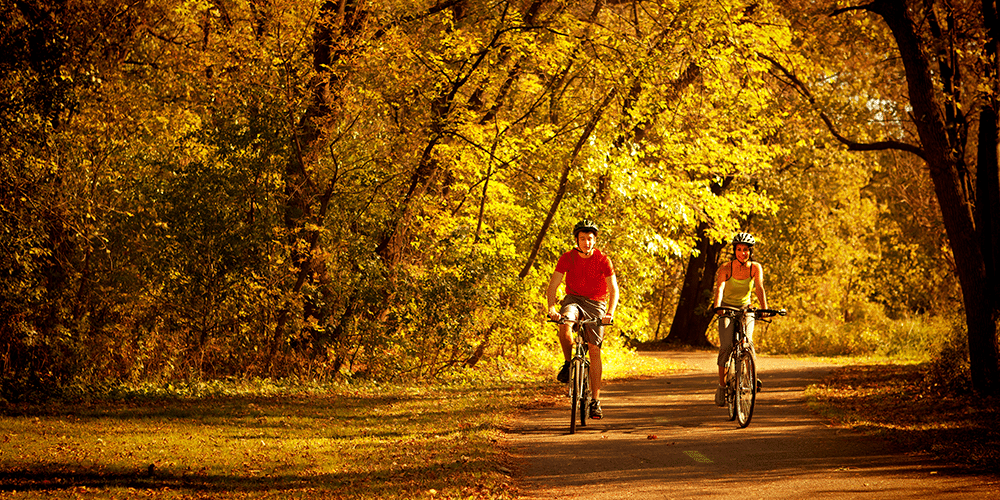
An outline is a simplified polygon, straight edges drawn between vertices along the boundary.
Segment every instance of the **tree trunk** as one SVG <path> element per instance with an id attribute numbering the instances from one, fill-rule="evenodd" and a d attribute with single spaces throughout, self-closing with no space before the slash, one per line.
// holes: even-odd
<path id="1" fill-rule="evenodd" d="M 992 107 L 985 107 L 980 116 L 980 120 L 977 173 L 976 225 L 980 238 L 980 245 L 983 255 L 988 284 L 993 288 L 985 297 L 991 297 L 994 309 L 1000 310 L 1000 285 L 997 267 L 1000 262 L 1000 219 L 997 215 L 1000 211 L 1000 166 L 998 166 L 998 117 L 996 109 Z"/>
<path id="2" fill-rule="evenodd" d="M 993 308 L 1000 311 L 1000 274 L 997 269 L 1000 264 L 1000 217 L 996 217 L 1000 210 L 1000 149 L 1000 90 L 1000 22 L 993 0 L 982 0 L 984 24 L 988 29 L 984 60 L 992 62 L 984 66 L 984 81 L 992 86 L 984 94 L 985 105 L 980 117 L 977 168 L 977 188 L 976 220 L 977 228 L 980 232 L 980 244 L 984 256 L 988 283 L 992 285 L 992 291 L 988 296 L 993 298 Z"/>
<path id="3" fill-rule="evenodd" d="M 1000 350 L 997 343 L 997 337 L 1000 318 L 994 300 L 983 300 L 992 293 L 992 285 L 988 284 L 986 266 L 974 220 L 973 205 L 962 185 L 961 173 L 965 166 L 958 152 L 963 148 L 949 142 L 949 126 L 942 112 L 943 107 L 936 93 L 932 70 L 904 0 L 877 0 L 867 8 L 882 17 L 890 28 L 898 46 L 905 71 L 914 120 L 942 213 L 944 223 L 954 257 L 965 305 L 973 388 L 982 395 L 1000 394 Z"/>
<path id="4" fill-rule="evenodd" d="M 688 263 L 676 311 L 668 334 L 664 341 L 671 344 L 702 347 L 708 347 L 712 344 L 707 340 L 706 331 L 713 318 L 712 312 L 709 310 L 715 275 L 718 269 L 720 253 L 725 247 L 727 243 L 711 243 L 705 235 L 709 227 L 709 222 L 701 222 L 697 230 L 697 253 L 692 255 Z M 711 189 L 714 196 L 720 196 L 726 191 L 733 180 L 732 175 L 725 178 L 721 184 L 712 184 Z"/>
<path id="5" fill-rule="evenodd" d="M 319 181 L 314 174 L 314 165 L 328 141 L 325 125 L 335 114 L 336 93 L 332 91 L 344 76 L 331 71 L 338 59 L 347 53 L 336 46 L 338 39 L 356 37 L 367 15 L 364 10 L 356 10 L 353 1 L 342 2 L 327 1 L 322 7 L 313 37 L 313 63 L 317 73 L 310 82 L 312 97 L 306 110 L 296 125 L 294 143 L 296 153 L 288 160 L 284 174 L 286 197 L 284 221 L 290 235 L 288 244 L 291 249 L 291 259 L 298 268 L 295 281 L 290 290 L 293 295 L 299 294 L 306 282 L 317 282 L 324 301 L 333 296 L 326 268 L 327 262 L 318 251 L 320 231 L 307 229 L 310 223 L 322 228 L 337 176 L 327 181 Z M 268 356 L 268 371 L 272 370 L 277 353 L 285 339 L 285 328 L 290 317 L 290 305 L 286 304 L 279 310 Z M 326 324 L 329 305 L 306 304 L 305 311 L 317 317 L 318 324 Z"/>
<path id="6" fill-rule="evenodd" d="M 435 134 L 428 142 L 424 149 L 421 159 L 410 179 L 410 185 L 395 216 L 376 249 L 376 253 L 380 256 L 386 267 L 392 269 L 399 263 L 408 242 L 410 221 L 416 207 L 416 200 L 425 194 L 433 181 L 440 172 L 440 165 L 433 157 L 434 149 L 440 144 L 442 136 Z M 448 111 L 442 111 L 445 115 Z"/>
<path id="7" fill-rule="evenodd" d="M 668 335 L 663 341 L 670 344 L 701 347 L 712 347 L 707 338 L 706 331 L 713 317 L 709 309 L 712 296 L 712 287 L 719 264 L 720 253 L 725 247 L 725 243 L 710 243 L 705 234 L 709 224 L 704 222 L 698 226 L 698 237 L 697 254 L 691 256 L 688 263 L 676 311 Z"/>

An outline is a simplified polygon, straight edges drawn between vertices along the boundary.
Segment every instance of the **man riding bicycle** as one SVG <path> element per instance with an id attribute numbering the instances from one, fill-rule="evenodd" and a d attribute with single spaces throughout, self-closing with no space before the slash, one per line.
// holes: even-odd
<path id="1" fill-rule="evenodd" d="M 752 301 L 751 292 L 756 295 L 760 309 L 768 309 L 767 300 L 763 285 L 763 268 L 760 263 L 752 261 L 752 252 L 755 241 L 750 233 L 739 232 L 732 240 L 734 258 L 730 263 L 721 265 L 716 274 L 713 306 L 719 315 L 718 328 L 720 344 L 717 362 L 719 369 L 719 386 L 716 391 L 715 402 L 718 406 L 725 406 L 725 383 L 726 363 L 733 349 L 732 341 L 735 318 L 721 316 L 722 312 L 717 310 L 721 306 L 740 308 L 749 307 Z M 754 315 L 745 315 L 747 338 L 751 340 L 754 324 Z"/>
<path id="2" fill-rule="evenodd" d="M 603 326 L 612 323 L 619 296 L 619 289 L 611 260 L 596 248 L 598 228 L 595 222 L 585 219 L 578 222 L 572 231 L 576 246 L 561 256 L 551 277 L 547 291 L 548 312 L 550 319 L 557 320 L 564 318 L 573 321 L 601 318 L 601 325 L 587 324 L 584 328 L 584 340 L 588 345 L 590 360 L 590 375 L 593 399 L 589 408 L 590 419 L 600 419 L 603 415 L 599 399 L 602 369 L 600 348 L 603 342 Z M 567 383 L 569 376 L 569 362 L 572 352 L 571 324 L 561 324 L 558 333 L 565 361 L 557 377 L 558 382 Z M 562 300 L 558 301 L 558 289 L 565 279 L 565 293 Z"/>

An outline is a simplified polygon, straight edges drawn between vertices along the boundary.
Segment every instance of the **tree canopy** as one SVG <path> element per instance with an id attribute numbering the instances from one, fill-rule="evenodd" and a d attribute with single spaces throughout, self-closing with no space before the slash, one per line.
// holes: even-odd
<path id="1" fill-rule="evenodd" d="M 49 2 L 28 0 L 0 7 L 0 169 L 0 246 L 0 352 L 5 396 L 78 381 L 137 381 L 239 375 L 430 377 L 488 359 L 517 359 L 519 347 L 550 335 L 539 322 L 545 284 L 558 256 L 570 247 L 569 229 L 579 218 L 596 218 L 602 229 L 600 244 L 614 259 L 622 289 L 624 330 L 651 339 L 659 324 L 706 304 L 696 286 L 687 302 L 677 299 L 696 258 L 717 263 L 722 245 L 737 229 L 757 230 L 776 300 L 846 321 L 872 303 L 893 313 L 937 314 L 961 300 L 952 269 L 964 266 L 949 225 L 934 168 L 922 170 L 930 152 L 923 135 L 918 142 L 907 110 L 916 108 L 909 73 L 879 51 L 898 29 L 856 16 L 847 30 L 834 27 L 833 5 L 816 11 L 790 3 L 500 1 L 286 1 Z M 982 23 L 954 53 L 967 57 L 980 96 L 997 83 L 975 60 L 985 49 Z M 893 281 L 892 267 L 916 262 L 915 273 Z M 693 340 L 706 339 L 703 325 L 687 328 Z M 978 140 L 971 129 L 956 132 L 966 143 Z M 966 180 L 977 178 L 965 161 Z"/>

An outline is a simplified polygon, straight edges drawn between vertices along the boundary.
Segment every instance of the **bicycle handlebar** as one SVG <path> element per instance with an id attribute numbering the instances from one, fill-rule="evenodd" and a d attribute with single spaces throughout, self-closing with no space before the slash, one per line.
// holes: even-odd
<path id="1" fill-rule="evenodd" d="M 776 310 L 772 309 L 758 309 L 754 312 L 757 314 L 763 314 L 762 318 L 763 317 L 780 316 L 787 316 L 787 310 L 785 309 Z"/>
<path id="2" fill-rule="evenodd" d="M 726 313 L 725 315 L 733 316 L 741 312 L 753 313 L 756 318 L 765 318 L 773 316 L 783 316 L 787 315 L 787 310 L 783 309 L 778 310 L 772 309 L 760 309 L 748 308 L 744 309 L 727 306 L 721 306 L 714 309 L 716 313 L 721 312 Z"/>
<path id="3" fill-rule="evenodd" d="M 559 324 L 579 324 L 583 325 L 588 324 L 601 324 L 604 326 L 609 326 L 613 324 L 613 319 L 612 322 L 607 324 L 603 324 L 603 318 L 599 318 L 580 320 L 570 320 L 562 316 L 559 320 L 548 319 L 547 322 Z"/>

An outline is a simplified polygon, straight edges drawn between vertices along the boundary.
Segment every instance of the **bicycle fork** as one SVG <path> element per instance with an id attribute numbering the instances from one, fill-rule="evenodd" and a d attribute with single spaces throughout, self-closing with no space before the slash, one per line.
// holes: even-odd
<path id="1" fill-rule="evenodd" d="M 584 378 L 589 376 L 589 363 L 585 358 L 575 357 L 571 360 L 570 369 L 570 383 L 568 386 L 569 395 L 571 398 L 575 389 L 577 395 L 584 396 Z M 588 385 L 585 390 L 589 393 L 590 389 Z"/>

